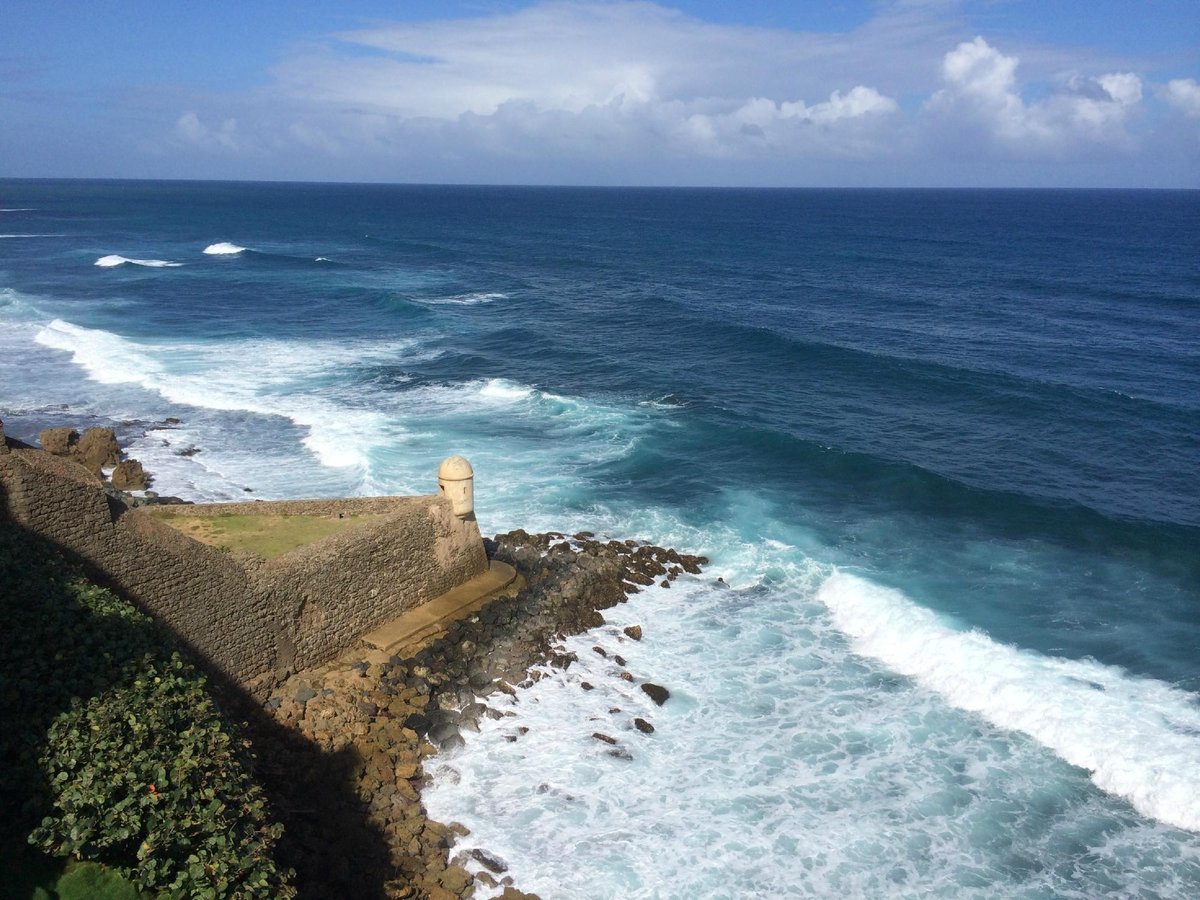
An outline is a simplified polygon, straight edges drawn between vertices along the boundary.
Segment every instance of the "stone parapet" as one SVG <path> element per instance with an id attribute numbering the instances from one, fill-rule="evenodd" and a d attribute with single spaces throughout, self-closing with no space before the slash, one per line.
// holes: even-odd
<path id="1" fill-rule="evenodd" d="M 371 629 L 487 571 L 487 560 L 476 522 L 455 516 L 450 500 L 440 496 L 257 502 L 159 507 L 152 513 L 131 509 L 106 493 L 96 477 L 81 465 L 37 450 L 20 449 L 0 456 L 0 515 L 67 550 L 100 573 L 106 581 L 177 633 L 204 661 L 254 693 L 261 693 L 294 671 L 330 661 Z M 268 561 L 222 552 L 192 539 L 163 520 L 172 516 L 254 515 L 259 516 L 313 515 L 371 515 L 371 520 Z"/>

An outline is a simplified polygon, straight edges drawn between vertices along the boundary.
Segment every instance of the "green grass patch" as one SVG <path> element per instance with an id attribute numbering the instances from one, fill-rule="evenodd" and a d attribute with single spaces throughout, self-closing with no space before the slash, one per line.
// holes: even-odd
<path id="1" fill-rule="evenodd" d="M 267 559 L 272 559 L 322 539 L 382 517 L 378 514 L 346 515 L 342 517 L 323 515 L 289 515 L 283 516 L 243 514 L 223 514 L 216 516 L 184 516 L 176 514 L 161 514 L 161 520 L 194 539 L 222 550 L 245 552 Z"/>

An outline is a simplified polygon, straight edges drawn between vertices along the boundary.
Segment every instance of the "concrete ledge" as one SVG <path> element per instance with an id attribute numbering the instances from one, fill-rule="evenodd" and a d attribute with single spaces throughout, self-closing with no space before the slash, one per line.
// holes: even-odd
<path id="1" fill-rule="evenodd" d="M 369 647 L 393 655 L 404 657 L 411 654 L 446 630 L 448 625 L 479 610 L 496 595 L 512 584 L 518 578 L 515 569 L 506 563 L 492 560 L 486 572 L 387 623 L 364 636 L 361 641 Z"/>

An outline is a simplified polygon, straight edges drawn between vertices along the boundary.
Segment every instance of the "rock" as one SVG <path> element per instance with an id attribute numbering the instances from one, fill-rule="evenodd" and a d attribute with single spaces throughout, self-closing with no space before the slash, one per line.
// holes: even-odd
<path id="1" fill-rule="evenodd" d="M 444 745 L 454 737 L 461 737 L 457 726 L 449 722 L 442 722 L 431 729 L 428 734 L 429 739 L 434 743 L 440 746 Z"/>
<path id="2" fill-rule="evenodd" d="M 451 865 L 439 877 L 439 882 L 449 891 L 460 896 L 464 895 L 472 885 L 473 879 L 469 872 L 459 866 Z"/>
<path id="3" fill-rule="evenodd" d="M 298 689 L 295 695 L 296 701 L 301 704 L 306 704 L 313 699 L 317 697 L 317 692 L 307 685 L 301 685 Z"/>
<path id="4" fill-rule="evenodd" d="M 653 725 L 640 717 L 638 717 L 633 720 L 636 729 L 645 734 L 649 734 L 654 733 L 655 729 Z"/>
<path id="5" fill-rule="evenodd" d="M 79 434 L 75 429 L 67 427 L 59 427 L 57 428 L 47 428 L 42 430 L 39 435 L 39 442 L 43 450 L 56 455 L 65 456 L 70 455 L 79 439 Z"/>
<path id="6" fill-rule="evenodd" d="M 633 761 L 633 756 L 628 751 L 620 747 L 614 747 L 607 751 L 608 755 L 620 759 L 628 761 Z"/>
<path id="7" fill-rule="evenodd" d="M 617 739 L 599 732 L 596 732 L 591 735 L 595 739 L 608 744 L 613 745 L 617 745 Z"/>
<path id="8" fill-rule="evenodd" d="M 99 473 L 102 468 L 115 467 L 120 461 L 120 449 L 112 428 L 94 427 L 86 429 L 73 448 L 73 455 L 77 462 L 94 472 Z"/>
<path id="9" fill-rule="evenodd" d="M 607 657 L 607 653 L 602 647 L 598 646 L 592 646 L 593 653 L 594 652 L 602 657 Z"/>
<path id="10" fill-rule="evenodd" d="M 580 683 L 581 689 L 585 691 L 590 691 L 594 689 L 594 686 L 588 682 L 585 681 Z"/>
<path id="11" fill-rule="evenodd" d="M 635 641 L 641 641 L 643 633 L 640 625 L 633 625 L 632 626 L 628 626 L 623 629 L 624 634 Z"/>
<path id="12" fill-rule="evenodd" d="M 659 706 L 663 706 L 670 696 L 670 692 L 665 687 L 649 682 L 641 684 L 641 689 Z"/>
<path id="13" fill-rule="evenodd" d="M 524 892 L 512 886 L 507 886 L 504 891 L 500 896 L 500 900 L 539 900 L 537 895 Z"/>
<path id="14" fill-rule="evenodd" d="M 493 873 L 502 874 L 508 871 L 508 866 L 503 860 L 485 850 L 479 848 L 470 850 L 470 856 L 472 857 Z"/>
<path id="15" fill-rule="evenodd" d="M 111 482 L 114 488 L 124 491 L 136 491 L 145 490 L 149 483 L 149 479 L 140 462 L 132 459 L 127 459 L 117 464 L 111 476 Z"/>
<path id="16" fill-rule="evenodd" d="M 632 682 L 635 680 L 633 674 L 627 671 L 622 671 L 619 676 L 622 680 L 628 682 Z"/>
<path id="17" fill-rule="evenodd" d="M 431 719 L 422 713 L 412 713 L 404 719 L 404 727 L 408 728 L 420 735 L 427 733 L 432 725 Z"/>

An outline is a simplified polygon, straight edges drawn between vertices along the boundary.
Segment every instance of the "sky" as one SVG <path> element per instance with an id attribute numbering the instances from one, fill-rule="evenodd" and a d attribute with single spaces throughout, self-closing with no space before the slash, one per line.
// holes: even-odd
<path id="1" fill-rule="evenodd" d="M 167 3 L 139 0 L 110 4 L 6 0 L 0 10 L 0 177 L 156 178 L 508 184 L 794 186 L 1200 187 L 1200 2 L 1196 0 L 793 0 L 656 2 L 349 0 L 328 4 L 252 0 Z"/>

